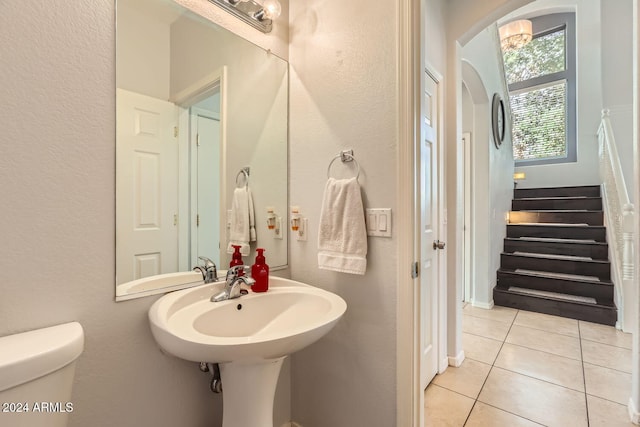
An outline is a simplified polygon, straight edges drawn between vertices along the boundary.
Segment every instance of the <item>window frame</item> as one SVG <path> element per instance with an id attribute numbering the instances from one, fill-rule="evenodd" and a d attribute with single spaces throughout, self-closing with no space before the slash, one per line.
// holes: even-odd
<path id="1" fill-rule="evenodd" d="M 535 89 L 539 87 L 547 86 L 566 81 L 566 97 L 565 104 L 566 108 L 565 129 L 566 156 L 549 158 L 522 160 L 514 158 L 515 167 L 531 166 L 549 164 L 572 163 L 577 161 L 577 124 L 576 59 L 576 46 L 575 13 L 557 13 L 531 18 L 534 35 L 534 39 L 564 29 L 565 33 L 565 70 L 536 77 L 508 85 L 509 94 L 516 92 L 520 93 Z"/>

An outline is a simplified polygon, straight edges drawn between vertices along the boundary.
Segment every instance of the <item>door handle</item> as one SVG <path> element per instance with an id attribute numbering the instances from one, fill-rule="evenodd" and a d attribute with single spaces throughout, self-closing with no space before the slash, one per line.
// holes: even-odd
<path id="1" fill-rule="evenodd" d="M 433 243 L 433 249 L 444 249 L 445 247 L 445 242 L 442 242 L 438 240 L 435 240 Z"/>

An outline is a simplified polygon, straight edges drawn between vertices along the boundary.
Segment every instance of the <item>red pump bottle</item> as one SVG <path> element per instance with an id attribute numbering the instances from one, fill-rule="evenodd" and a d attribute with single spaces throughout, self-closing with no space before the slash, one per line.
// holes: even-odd
<path id="1" fill-rule="evenodd" d="M 239 265 L 244 265 L 244 263 L 242 259 L 242 256 L 240 252 L 241 246 L 237 245 L 231 245 L 234 249 L 234 253 L 232 254 L 232 258 L 229 266 L 230 268 Z M 238 274 L 238 276 L 242 276 L 244 274 L 241 270 Z"/>
<path id="2" fill-rule="evenodd" d="M 256 250 L 258 254 L 257 255 L 254 263 L 251 269 L 251 275 L 255 282 L 251 288 L 252 292 L 265 292 L 268 290 L 269 272 L 269 266 L 266 264 L 264 254 L 265 249 L 261 248 L 257 248 Z"/>

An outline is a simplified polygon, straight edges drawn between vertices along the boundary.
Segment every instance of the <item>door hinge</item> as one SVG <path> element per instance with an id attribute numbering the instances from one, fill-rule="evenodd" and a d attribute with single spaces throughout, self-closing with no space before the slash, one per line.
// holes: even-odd
<path id="1" fill-rule="evenodd" d="M 174 126 L 174 137 L 178 137 L 179 131 L 177 126 Z"/>
<path id="2" fill-rule="evenodd" d="M 419 276 L 419 264 L 416 260 L 416 262 L 413 262 L 411 266 L 411 277 L 415 279 L 416 278 Z"/>
<path id="3" fill-rule="evenodd" d="M 200 136 L 198 133 L 196 136 L 196 145 L 199 146 L 200 146 Z"/>
<path id="4" fill-rule="evenodd" d="M 196 216 L 196 226 L 198 226 L 199 228 L 200 222 L 200 217 L 198 213 Z"/>
<path id="5" fill-rule="evenodd" d="M 174 224 L 172 225 L 177 226 L 178 224 L 178 215 L 176 214 L 174 214 L 174 219 L 173 217 L 174 222 L 173 220 Z"/>

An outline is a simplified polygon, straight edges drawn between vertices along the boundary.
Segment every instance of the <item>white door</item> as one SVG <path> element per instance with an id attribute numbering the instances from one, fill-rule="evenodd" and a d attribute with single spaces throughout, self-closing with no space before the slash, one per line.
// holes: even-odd
<path id="1" fill-rule="evenodd" d="M 420 192 L 421 196 L 420 261 L 420 315 L 421 361 L 420 368 L 421 386 L 424 390 L 436 374 L 438 367 L 438 334 L 438 296 L 439 262 L 438 236 L 439 212 L 438 200 L 439 192 L 439 158 L 438 153 L 440 109 L 438 83 L 429 74 L 425 72 L 425 90 L 422 107 L 424 123 L 424 131 L 420 149 Z"/>
<path id="2" fill-rule="evenodd" d="M 209 113 L 193 111 L 191 116 L 195 123 L 196 131 L 196 151 L 195 160 L 196 170 L 196 192 L 197 196 L 196 207 L 196 222 L 197 230 L 196 234 L 195 251 L 197 256 L 203 256 L 211 259 L 220 266 L 220 134 L 220 120 Z"/>
<path id="3" fill-rule="evenodd" d="M 117 129 L 116 166 L 117 170 L 116 195 L 116 234 L 117 254 L 116 267 L 118 284 L 152 275 L 178 271 L 178 236 L 177 232 L 178 192 L 178 150 L 176 134 L 176 107 L 171 103 L 136 93 L 117 89 Z"/>

